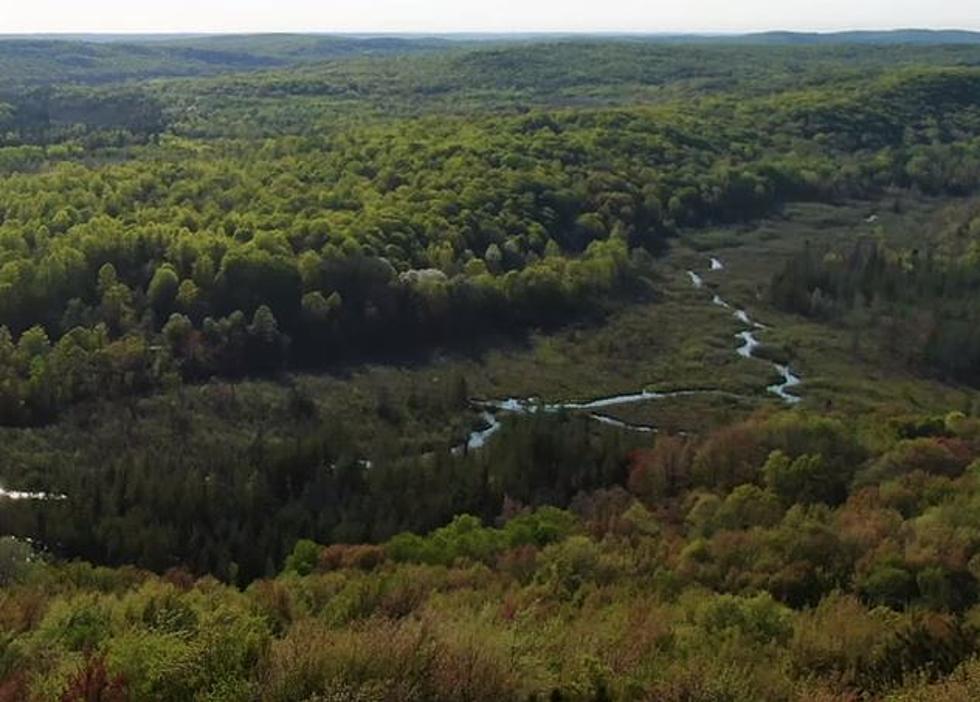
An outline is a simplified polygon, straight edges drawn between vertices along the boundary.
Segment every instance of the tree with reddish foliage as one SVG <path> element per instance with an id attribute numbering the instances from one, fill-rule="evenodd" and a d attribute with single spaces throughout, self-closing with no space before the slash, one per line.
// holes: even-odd
<path id="1" fill-rule="evenodd" d="M 510 575 L 522 583 L 529 582 L 536 571 L 537 563 L 538 549 L 532 545 L 526 544 L 503 552 L 497 559 L 497 569 Z"/>
<path id="2" fill-rule="evenodd" d="M 763 441 L 763 429 L 759 422 L 750 420 L 719 429 L 711 433 L 698 449 L 692 468 L 692 480 L 694 484 L 705 488 L 730 490 L 739 485 L 757 481 L 758 471 L 768 453 Z"/>
<path id="3" fill-rule="evenodd" d="M 61 697 L 61 702 L 125 702 L 128 698 L 126 682 L 121 675 L 110 675 L 106 667 L 104 657 L 93 657 L 88 660 L 86 664 L 71 680 Z"/>
<path id="4" fill-rule="evenodd" d="M 639 498 L 649 503 L 653 503 L 663 498 L 675 496 L 690 485 L 690 473 L 694 455 L 693 447 L 689 441 L 680 437 L 666 436 L 659 439 L 652 450 L 636 450 L 631 454 L 628 484 L 630 491 Z"/>
<path id="5" fill-rule="evenodd" d="M 320 553 L 318 561 L 318 569 L 322 571 L 330 571 L 342 569 L 358 569 L 366 571 L 373 570 L 387 559 L 384 549 L 380 546 L 368 544 L 334 544 L 324 548 Z"/>
<path id="6" fill-rule="evenodd" d="M 28 687 L 26 677 L 22 672 L 18 672 L 0 681 L 0 702 L 20 702 L 28 697 Z"/>

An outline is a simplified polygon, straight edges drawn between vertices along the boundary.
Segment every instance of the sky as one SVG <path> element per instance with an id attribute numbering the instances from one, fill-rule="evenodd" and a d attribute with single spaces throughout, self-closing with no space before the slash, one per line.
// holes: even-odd
<path id="1" fill-rule="evenodd" d="M 721 0 L 485 0 L 481 2 L 455 0 L 0 0 L 0 34 L 12 33 L 167 32 L 383 32 L 406 33 L 567 31 L 580 32 L 738 32 L 777 29 L 823 31 L 849 29 L 932 28 L 980 29 L 980 0 Z"/>

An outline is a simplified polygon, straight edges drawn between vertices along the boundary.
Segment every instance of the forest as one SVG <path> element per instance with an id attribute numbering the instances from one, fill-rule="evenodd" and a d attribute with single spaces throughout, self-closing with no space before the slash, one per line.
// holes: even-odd
<path id="1" fill-rule="evenodd" d="M 312 367 L 394 346 L 401 350 L 567 321 L 603 296 L 637 287 L 650 258 L 678 228 L 751 220 L 790 200 L 866 196 L 893 186 L 940 194 L 968 194 L 980 175 L 979 115 L 971 97 L 980 89 L 980 68 L 903 69 L 850 93 L 827 88 L 749 100 L 715 96 L 691 109 L 687 104 L 447 118 L 421 117 L 321 134 L 252 141 L 170 138 L 161 144 L 136 147 L 138 156 L 92 165 L 72 158 L 70 142 L 56 145 L 65 158 L 51 162 L 46 149 L 41 164 L 14 163 L 0 195 L 2 267 L 0 271 L 0 382 L 6 424 L 44 423 L 73 401 L 153 390 L 172 382 Z M 24 145 L 15 154 L 35 153 Z"/>
<path id="2" fill-rule="evenodd" d="M 973 34 L 754 35 L 736 38 L 367 38 L 291 35 L 96 41 L 63 38 L 0 41 L 0 700 L 243 700 L 897 701 L 976 700 L 980 686 L 980 320 L 980 43 Z"/>
<path id="3" fill-rule="evenodd" d="M 530 506 L 536 495 L 511 479 L 498 517 L 483 520 L 470 510 L 427 532 L 402 532 L 372 543 L 298 541 L 276 574 L 239 589 L 175 566 L 157 575 L 130 566 L 114 570 L 76 562 L 52 562 L 23 541 L 0 540 L 3 699 L 522 700 L 936 700 L 972 700 L 980 688 L 978 611 L 980 420 L 957 412 L 851 423 L 818 414 L 778 412 L 759 415 L 695 439 L 673 436 L 621 454 L 621 475 L 605 476 L 608 487 L 579 490 L 566 508 Z M 539 447 L 522 446 L 519 454 L 546 458 Z M 402 492 L 418 512 L 431 507 Z"/>
<path id="4" fill-rule="evenodd" d="M 856 243 L 848 250 L 817 251 L 807 246 L 773 279 L 772 292 L 775 303 L 796 313 L 834 322 L 854 329 L 880 324 L 893 340 L 904 339 L 904 344 L 894 343 L 894 349 L 907 363 L 929 369 L 946 377 L 975 387 L 980 386 L 980 299 L 980 212 L 974 202 L 952 215 L 954 219 L 926 242 L 911 242 L 899 247 L 886 245 L 874 236 Z"/>

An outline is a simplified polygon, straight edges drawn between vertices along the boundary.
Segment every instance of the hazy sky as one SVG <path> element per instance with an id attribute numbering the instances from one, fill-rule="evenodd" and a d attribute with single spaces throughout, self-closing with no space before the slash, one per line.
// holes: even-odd
<path id="1" fill-rule="evenodd" d="M 325 32 L 592 31 L 666 32 L 677 31 L 742 31 L 766 29 L 826 30 L 916 27 L 980 29 L 980 0 L 485 0 L 478 2 L 455 0 L 0 0 L 0 33 L 27 32 L 176 32 L 308 31 Z"/>

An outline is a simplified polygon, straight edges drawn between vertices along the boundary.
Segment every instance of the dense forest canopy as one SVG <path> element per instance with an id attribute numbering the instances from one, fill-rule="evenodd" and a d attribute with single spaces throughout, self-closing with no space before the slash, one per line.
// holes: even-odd
<path id="1" fill-rule="evenodd" d="M 129 158 L 107 158 L 121 147 L 97 143 L 106 130 L 46 146 L 13 146 L 0 202 L 2 363 L 7 423 L 43 422 L 68 403 L 97 394 L 115 395 L 157 387 L 173 376 L 196 379 L 325 364 L 349 353 L 361 354 L 396 342 L 402 348 L 565 320 L 603 294 L 633 285 L 647 259 L 676 228 L 751 219 L 791 200 L 869 195 L 889 187 L 914 187 L 934 193 L 965 193 L 979 177 L 976 103 L 980 68 L 898 69 L 852 86 L 816 87 L 749 99 L 723 95 L 647 107 L 537 110 L 515 114 L 419 117 L 263 139 L 202 139 L 176 133 L 112 129 Z"/>
<path id="2" fill-rule="evenodd" d="M 970 33 L 818 36 L 543 38 L 262 36 L 0 41 L 0 533 L 0 700 L 757 700 L 973 700 L 980 685 L 980 540 L 975 519 L 980 448 L 980 205 L 980 46 Z M 663 357 L 658 373 L 601 386 L 628 357 Z M 878 365 L 860 412 L 834 381 Z M 828 214 L 812 232 L 791 215 L 804 205 Z M 536 379 L 567 370 L 542 398 Z"/>
<path id="3" fill-rule="evenodd" d="M 0 540 L 1 612 L 5 630 L 0 667 L 9 694 L 55 699 L 267 699 L 455 700 L 608 699 L 695 700 L 969 700 L 977 687 L 977 492 L 980 421 L 955 412 L 946 417 L 918 417 L 848 426 L 839 419 L 794 413 L 758 417 L 694 440 L 663 436 L 653 448 L 622 453 L 625 486 L 579 492 L 566 512 L 553 507 L 532 508 L 509 496 L 500 520 L 480 520 L 476 503 L 441 528 L 384 538 L 380 544 L 296 542 L 279 576 L 255 582 L 243 592 L 174 567 L 161 577 L 131 568 L 112 570 L 80 564 L 46 564 L 22 542 Z M 393 509 L 412 501 L 414 513 L 428 513 L 433 486 L 415 473 Z M 516 460 L 532 452 L 543 465 L 544 455 L 520 441 Z M 213 493 L 198 504 L 212 514 Z M 465 475 L 442 474 L 459 486 Z M 248 541 L 252 553 L 265 542 Z"/>

